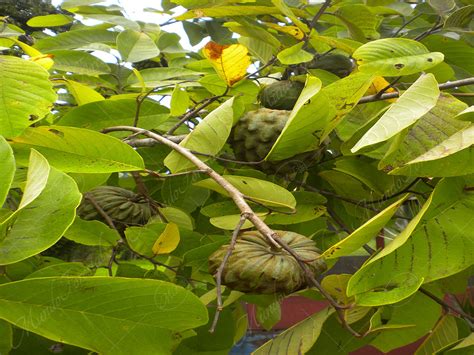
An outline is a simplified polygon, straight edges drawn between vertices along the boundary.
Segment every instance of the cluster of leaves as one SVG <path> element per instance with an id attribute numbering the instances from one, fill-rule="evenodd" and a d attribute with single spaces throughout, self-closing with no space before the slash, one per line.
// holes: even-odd
<path id="1" fill-rule="evenodd" d="M 241 212 L 220 186 L 177 152 L 148 138 L 119 131 L 100 133 L 109 126 L 135 126 L 161 134 L 187 148 L 239 190 L 262 220 L 273 229 L 294 231 L 314 239 L 330 267 L 349 256 L 370 257 L 356 272 L 323 276 L 321 286 L 344 307 L 344 321 L 365 336 L 354 340 L 330 307 L 303 320 L 257 350 L 255 354 L 270 354 L 280 347 L 287 353 L 345 353 L 370 344 L 385 352 L 410 343 L 429 333 L 418 353 L 471 354 L 473 349 L 472 320 L 459 303 L 442 308 L 444 294 L 464 294 L 474 259 L 474 231 L 470 226 L 474 217 L 474 133 L 471 85 L 474 74 L 472 23 L 473 7 L 468 0 L 430 1 L 416 5 L 394 0 L 343 0 L 318 3 L 295 0 L 217 1 L 195 0 L 162 1 L 163 11 L 149 10 L 169 14 L 179 5 L 187 10 L 161 25 L 130 20 L 119 6 L 99 6 L 99 0 L 65 0 L 61 7 L 71 15 L 41 13 L 27 21 L 29 28 L 54 30 L 29 32 L 30 45 L 21 40 L 26 31 L 5 19 L 0 32 L 0 45 L 5 54 L 0 59 L 0 353 L 35 353 L 39 348 L 78 353 L 226 353 L 245 333 L 248 320 L 241 301 L 257 304 L 257 320 L 268 330 L 279 321 L 281 296 L 248 295 L 225 289 L 223 310 L 215 333 L 209 333 L 216 295 L 215 282 L 207 269 L 208 256 L 229 240 Z M 265 159 L 274 162 L 319 149 L 322 160 L 310 166 L 295 160 L 292 174 L 268 174 L 234 160 L 228 142 L 232 127 L 241 116 L 257 107 L 260 88 L 283 76 L 306 83 L 283 131 Z M 83 194 L 100 185 L 118 186 L 139 192 L 159 204 L 158 215 L 144 226 L 129 226 L 123 231 L 99 221 L 86 221 L 75 215 Z M 324 69 L 311 69 L 307 64 L 316 57 L 337 53 L 353 57 L 357 68 L 343 79 Z M 193 46 L 210 37 L 214 41 L 198 53 L 182 48 L 178 34 L 166 31 L 166 26 L 180 21 Z M 369 95 L 386 90 L 391 81 L 401 97 L 386 101 Z M 440 91 L 438 83 L 465 79 L 458 88 Z M 321 301 L 322 296 L 313 289 L 297 292 L 301 296 Z M 67 31 L 55 33 L 57 26 L 67 26 Z M 247 75 L 250 62 L 257 71 Z"/>

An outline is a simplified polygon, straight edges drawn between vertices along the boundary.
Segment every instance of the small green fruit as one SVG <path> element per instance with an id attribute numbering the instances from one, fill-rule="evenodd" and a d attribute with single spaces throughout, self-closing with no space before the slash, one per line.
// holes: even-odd
<path id="1" fill-rule="evenodd" d="M 338 54 L 331 55 L 325 55 L 318 58 L 314 58 L 312 61 L 307 64 L 307 68 L 312 69 L 322 69 L 330 72 L 340 77 L 344 77 L 350 74 L 354 68 L 354 64 L 350 58 L 346 56 Z"/>
<path id="2" fill-rule="evenodd" d="M 304 84 L 300 82 L 288 80 L 282 80 L 271 84 L 263 88 L 260 94 L 260 100 L 262 105 L 266 108 L 278 110 L 292 110 L 298 98 L 304 87 Z"/>

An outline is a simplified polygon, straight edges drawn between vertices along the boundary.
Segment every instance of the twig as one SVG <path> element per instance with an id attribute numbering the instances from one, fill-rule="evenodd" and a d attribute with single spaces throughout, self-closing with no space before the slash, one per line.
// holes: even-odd
<path id="1" fill-rule="evenodd" d="M 187 171 L 179 173 L 171 174 L 161 174 L 152 170 L 146 169 L 144 171 L 156 178 L 163 179 L 175 177 L 179 177 L 188 175 L 199 174 L 206 174 L 206 171 L 202 170 L 195 170 Z"/>
<path id="2" fill-rule="evenodd" d="M 200 105 L 182 115 L 180 119 L 167 133 L 167 135 L 171 135 L 183 124 L 191 118 L 198 114 L 200 111 L 214 102 L 225 96 L 229 90 L 229 86 L 227 88 L 223 94 L 214 96 L 207 99 Z"/>
<path id="3" fill-rule="evenodd" d="M 216 272 L 215 276 L 216 282 L 217 302 L 217 306 L 212 325 L 209 331 L 212 333 L 214 332 L 221 312 L 223 308 L 222 295 L 222 291 L 221 287 L 222 283 L 222 274 L 224 270 L 228 260 L 232 253 L 235 247 L 236 242 L 241 229 L 248 217 L 248 213 L 242 213 L 239 221 L 233 232 L 231 240 L 226 252 L 221 263 Z"/>
<path id="4" fill-rule="evenodd" d="M 131 137 L 136 135 L 132 135 L 123 140 L 123 142 L 128 144 L 133 147 L 152 147 L 157 145 L 161 144 L 155 140 L 150 138 L 136 139 L 131 139 L 133 138 Z M 186 136 L 187 135 L 170 136 L 164 135 L 164 137 L 176 143 L 180 143 Z"/>
<path id="5" fill-rule="evenodd" d="M 474 76 L 469 78 L 464 79 L 443 83 L 438 85 L 439 90 L 445 90 L 459 87 L 463 86 L 474 85 Z M 357 104 L 361 104 L 394 98 L 398 98 L 400 94 L 397 91 L 392 93 L 385 93 L 379 96 L 376 94 L 362 97 Z"/>
<path id="6" fill-rule="evenodd" d="M 409 191 L 409 189 L 415 185 L 419 180 L 419 178 L 415 178 L 410 184 L 409 183 L 406 187 L 399 191 L 390 195 L 384 196 L 382 198 L 375 200 L 366 201 L 363 203 L 368 204 L 374 204 L 384 202 L 398 196 L 403 194 Z"/>
<path id="7" fill-rule="evenodd" d="M 461 309 L 457 309 L 443 300 L 439 298 L 433 294 L 429 291 L 421 287 L 420 286 L 419 291 L 427 296 L 437 303 L 441 305 L 445 310 L 451 311 L 456 314 L 460 316 L 464 319 L 471 322 L 474 322 L 474 317 L 466 313 Z"/>
<path id="8" fill-rule="evenodd" d="M 277 59 L 274 55 L 266 64 L 258 68 L 255 72 L 247 74 L 245 77 L 246 78 L 250 78 L 255 75 L 259 73 L 266 68 L 272 65 L 276 62 Z"/>
<path id="9" fill-rule="evenodd" d="M 418 14 L 409 20 L 405 22 L 404 23 L 393 35 L 392 37 L 397 37 L 400 32 L 407 26 L 417 19 L 418 18 L 423 15 L 423 13 L 419 13 L 421 14 Z"/>
<path id="10" fill-rule="evenodd" d="M 191 151 L 192 154 L 202 156 L 208 157 L 215 160 L 227 162 L 244 165 L 258 165 L 263 163 L 265 161 L 258 161 L 254 162 L 242 161 L 215 156 L 210 154 L 200 152 L 196 151 Z"/>
<path id="11" fill-rule="evenodd" d="M 312 28 L 313 29 L 314 29 L 321 16 L 323 15 L 325 11 L 331 4 L 331 0 L 325 0 L 325 1 L 321 6 L 317 13 L 314 16 L 310 22 L 308 28 L 309 26 L 309 32 L 307 36 L 305 37 L 304 42 L 302 49 L 306 49 L 309 43 Z"/>
<path id="12" fill-rule="evenodd" d="M 438 16 L 438 18 L 431 28 L 414 38 L 415 41 L 420 41 L 428 36 L 442 28 L 443 28 L 443 24 L 439 24 L 442 20 L 441 16 Z"/>

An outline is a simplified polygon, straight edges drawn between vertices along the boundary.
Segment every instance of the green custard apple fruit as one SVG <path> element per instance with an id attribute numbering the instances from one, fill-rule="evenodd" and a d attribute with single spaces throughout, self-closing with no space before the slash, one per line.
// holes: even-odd
<path id="1" fill-rule="evenodd" d="M 232 289 L 247 293 L 266 294 L 278 293 L 283 294 L 289 294 L 308 286 L 305 274 L 295 258 L 283 249 L 276 248 L 267 238 L 257 231 L 243 232 L 238 238 L 234 249 L 225 266 L 222 276 L 222 283 Z M 306 264 L 315 277 L 324 272 L 327 268 L 325 261 L 320 256 L 320 252 L 311 239 L 297 233 L 285 231 L 275 231 L 280 239 L 286 243 Z M 209 257 L 209 270 L 211 274 L 215 273 L 221 264 L 229 245 L 223 245 Z"/>
<path id="2" fill-rule="evenodd" d="M 317 161 L 317 152 L 307 152 L 298 154 L 290 158 L 280 161 L 262 161 L 270 151 L 273 145 L 282 131 L 290 115 L 291 111 L 285 110 L 274 110 L 265 108 L 247 112 L 236 124 L 231 134 L 230 143 L 233 149 L 236 159 L 247 162 L 262 162 L 256 167 L 269 174 L 276 173 L 280 173 L 285 174 L 302 170 L 306 170 L 310 165 Z"/>
<path id="3" fill-rule="evenodd" d="M 312 61 L 307 64 L 307 68 L 312 69 L 322 69 L 330 72 L 342 78 L 350 74 L 354 68 L 354 64 L 350 58 L 346 56 L 339 54 L 329 54 L 319 57 L 315 57 Z"/>
<path id="4" fill-rule="evenodd" d="M 157 213 L 151 206 L 149 202 L 144 196 L 122 188 L 114 186 L 99 186 L 87 192 L 84 197 L 77 211 L 79 216 L 83 219 L 88 220 L 99 220 L 105 222 L 104 218 L 91 201 L 91 199 L 111 218 L 113 222 L 122 225 L 145 225 L 151 217 Z"/>
<path id="5" fill-rule="evenodd" d="M 304 87 L 304 84 L 300 82 L 288 80 L 281 80 L 264 87 L 260 93 L 260 100 L 263 107 L 271 109 L 280 110 L 292 110 L 296 102 Z"/>

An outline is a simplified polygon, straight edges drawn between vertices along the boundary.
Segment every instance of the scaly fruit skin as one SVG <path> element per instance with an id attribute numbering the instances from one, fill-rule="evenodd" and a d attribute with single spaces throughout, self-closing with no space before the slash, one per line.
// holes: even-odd
<path id="1" fill-rule="evenodd" d="M 222 283 L 232 289 L 247 293 L 268 294 L 278 293 L 289 294 L 308 286 L 305 274 L 295 259 L 285 250 L 276 248 L 268 242 L 268 239 L 256 231 L 242 233 L 238 238 L 234 249 L 225 266 L 222 276 Z M 287 244 L 306 264 L 315 277 L 325 271 L 327 267 L 313 241 L 305 236 L 293 232 L 283 231 L 275 231 L 280 239 Z M 222 262 L 223 258 L 227 251 L 229 245 L 223 245 L 209 257 L 209 272 L 214 274 Z"/>
<path id="2" fill-rule="evenodd" d="M 261 162 L 267 155 L 283 129 L 290 115 L 291 111 L 283 110 L 275 110 L 264 108 L 263 108 L 246 113 L 237 123 L 233 129 L 230 142 L 235 155 L 238 160 L 249 162 Z M 309 152 L 307 153 L 302 153 L 281 161 L 267 161 L 256 166 L 261 170 L 269 174 L 276 173 L 286 174 L 304 170 L 317 160 L 315 152 Z"/>
<path id="3" fill-rule="evenodd" d="M 132 67 L 138 70 L 142 70 L 146 69 L 162 67 L 163 66 L 160 62 L 148 59 L 148 60 L 139 61 L 139 62 L 132 63 Z"/>
<path id="4" fill-rule="evenodd" d="M 314 58 L 312 61 L 307 64 L 307 68 L 312 69 L 322 69 L 330 72 L 342 78 L 350 74 L 354 68 L 354 64 L 350 58 L 346 56 L 338 54 L 330 55 L 325 55 L 318 58 Z"/>
<path id="5" fill-rule="evenodd" d="M 111 186 L 99 186 L 86 193 L 91 198 L 95 201 L 106 214 L 111 218 L 114 223 L 118 223 L 124 225 L 144 225 L 152 216 L 156 214 L 145 197 L 128 190 L 119 187 Z M 84 198 L 77 211 L 79 216 L 83 219 L 88 220 L 98 220 L 103 221 L 105 220 L 88 198 Z"/>
<path id="6" fill-rule="evenodd" d="M 292 110 L 298 98 L 304 87 L 304 84 L 300 82 L 288 80 L 282 80 L 271 84 L 263 88 L 260 94 L 260 100 L 262 105 L 266 108 L 280 110 Z"/>

